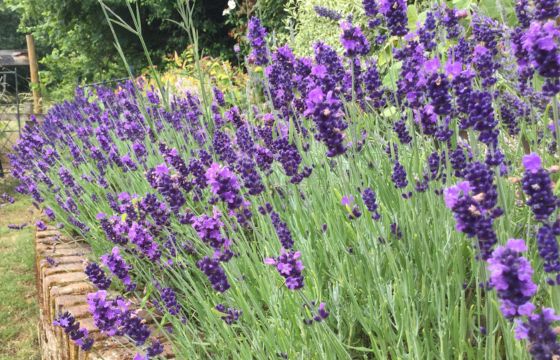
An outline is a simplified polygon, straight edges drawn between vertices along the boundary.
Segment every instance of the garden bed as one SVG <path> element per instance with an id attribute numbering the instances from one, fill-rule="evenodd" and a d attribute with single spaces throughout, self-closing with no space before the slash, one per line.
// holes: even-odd
<path id="1" fill-rule="evenodd" d="M 299 57 L 288 45 L 277 47 L 260 19 L 252 17 L 248 23 L 247 88 L 243 91 L 223 91 L 200 70 L 197 92 L 186 92 L 164 87 L 155 70 L 152 79 L 134 78 L 115 87 L 77 88 L 74 100 L 53 106 L 42 123 L 27 124 L 10 160 L 20 193 L 29 194 L 57 229 L 80 237 L 84 243 L 51 231 L 37 233 L 38 278 L 45 346 L 68 358 L 93 357 L 101 351 L 127 351 L 115 356 L 128 357 L 128 345 L 136 344 L 137 359 L 157 359 L 164 351 L 159 334 L 165 334 L 178 358 L 386 359 L 417 358 L 487 358 L 552 359 L 560 356 L 560 346 L 555 331 L 560 300 L 560 206 L 558 169 L 560 133 L 560 73 L 560 36 L 555 9 L 518 8 L 519 25 L 513 28 L 474 9 L 416 8 L 401 0 L 386 0 L 381 7 L 367 0 L 360 18 L 317 6 L 318 19 L 339 27 L 340 43 L 335 48 L 321 41 L 311 47 L 312 57 Z M 196 38 L 186 6 L 184 24 L 192 39 Z M 200 69 L 199 49 L 195 40 L 192 51 Z M 51 230 L 42 221 L 36 227 Z"/>

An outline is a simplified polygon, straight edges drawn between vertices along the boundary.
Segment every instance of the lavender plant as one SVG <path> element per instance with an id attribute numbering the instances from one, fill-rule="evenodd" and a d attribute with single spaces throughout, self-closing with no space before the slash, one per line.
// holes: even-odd
<path id="1" fill-rule="evenodd" d="M 401 0 L 363 1 L 372 28 L 362 30 L 351 19 L 326 8 L 316 8 L 319 15 L 340 27 L 341 53 L 318 41 L 311 57 L 296 57 L 287 46 L 269 47 L 267 33 L 256 17 L 249 21 L 248 37 L 253 47 L 246 63 L 252 78 L 243 101 L 205 85 L 203 73 L 199 93 L 171 94 L 162 87 L 153 89 L 134 79 L 116 88 L 77 89 L 74 101 L 53 106 L 43 123 L 28 123 L 11 159 L 14 175 L 21 181 L 18 190 L 31 196 L 64 231 L 84 237 L 97 255 L 85 270 L 99 290 L 89 295 L 89 304 L 98 328 L 109 335 L 130 340 L 139 347 L 140 356 L 154 358 L 162 349 L 153 332 L 123 297 L 109 293 L 119 291 L 138 301 L 171 343 L 178 358 L 307 358 L 330 359 L 371 358 L 552 358 L 560 355 L 554 326 L 560 297 L 557 286 L 559 229 L 553 171 L 546 169 L 558 161 L 558 72 L 558 30 L 555 8 L 546 1 L 518 5 L 520 26 L 513 29 L 480 15 L 437 6 L 415 30 L 408 29 L 406 2 Z M 393 56 L 381 63 L 374 50 L 381 44 L 392 49 Z M 184 28 L 190 31 L 188 6 L 183 8 Z"/>

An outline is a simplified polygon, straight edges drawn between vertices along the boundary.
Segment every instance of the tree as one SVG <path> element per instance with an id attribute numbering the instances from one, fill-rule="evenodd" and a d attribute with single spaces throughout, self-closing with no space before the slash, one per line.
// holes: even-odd
<path id="1" fill-rule="evenodd" d="M 34 34 L 41 65 L 41 80 L 51 98 L 57 100 L 70 96 L 76 84 L 80 82 L 95 82 L 126 76 L 126 71 L 114 46 L 114 38 L 106 22 L 102 9 L 97 0 L 5 0 L 4 8 L 11 10 L 10 16 L 14 20 L 14 12 L 19 18 L 19 28 L 21 32 Z M 179 21 L 179 17 L 175 9 L 176 0 L 138 0 L 144 39 L 156 64 L 160 64 L 165 54 L 175 50 L 183 50 L 187 45 L 187 37 L 171 20 Z M 199 31 L 201 47 L 210 55 L 232 57 L 233 40 L 227 36 L 227 29 L 221 12 L 226 6 L 227 0 L 218 1 L 197 1 L 195 7 L 195 25 Z M 134 73 L 139 73 L 146 64 L 145 57 L 137 37 L 121 28 L 115 27 L 120 42 Z M 105 3 L 117 14 L 127 21 L 131 19 L 125 0 L 106 0 Z"/>

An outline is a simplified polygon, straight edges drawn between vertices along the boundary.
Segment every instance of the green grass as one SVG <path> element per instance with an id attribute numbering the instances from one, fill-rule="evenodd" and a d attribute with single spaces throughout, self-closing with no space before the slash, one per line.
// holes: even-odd
<path id="1" fill-rule="evenodd" d="M 26 360 L 39 359 L 37 331 L 38 312 L 34 279 L 34 265 L 33 228 L 29 226 L 20 231 L 11 230 L 6 227 L 10 223 L 32 223 L 37 214 L 30 201 L 27 197 L 17 197 L 15 204 L 0 206 L 0 360 Z M 13 182 L 9 181 L 0 182 L 0 193 L 6 192 L 11 193 L 13 188 Z"/>

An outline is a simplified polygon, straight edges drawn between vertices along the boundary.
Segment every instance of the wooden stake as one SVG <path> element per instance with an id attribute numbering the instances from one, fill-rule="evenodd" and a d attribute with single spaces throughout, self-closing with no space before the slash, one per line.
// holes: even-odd
<path id="1" fill-rule="evenodd" d="M 30 70 L 32 92 L 34 104 L 34 114 L 40 114 L 42 109 L 41 108 L 41 101 L 39 85 L 38 64 L 35 48 L 34 40 L 33 35 L 29 34 L 26 37 Z"/>

